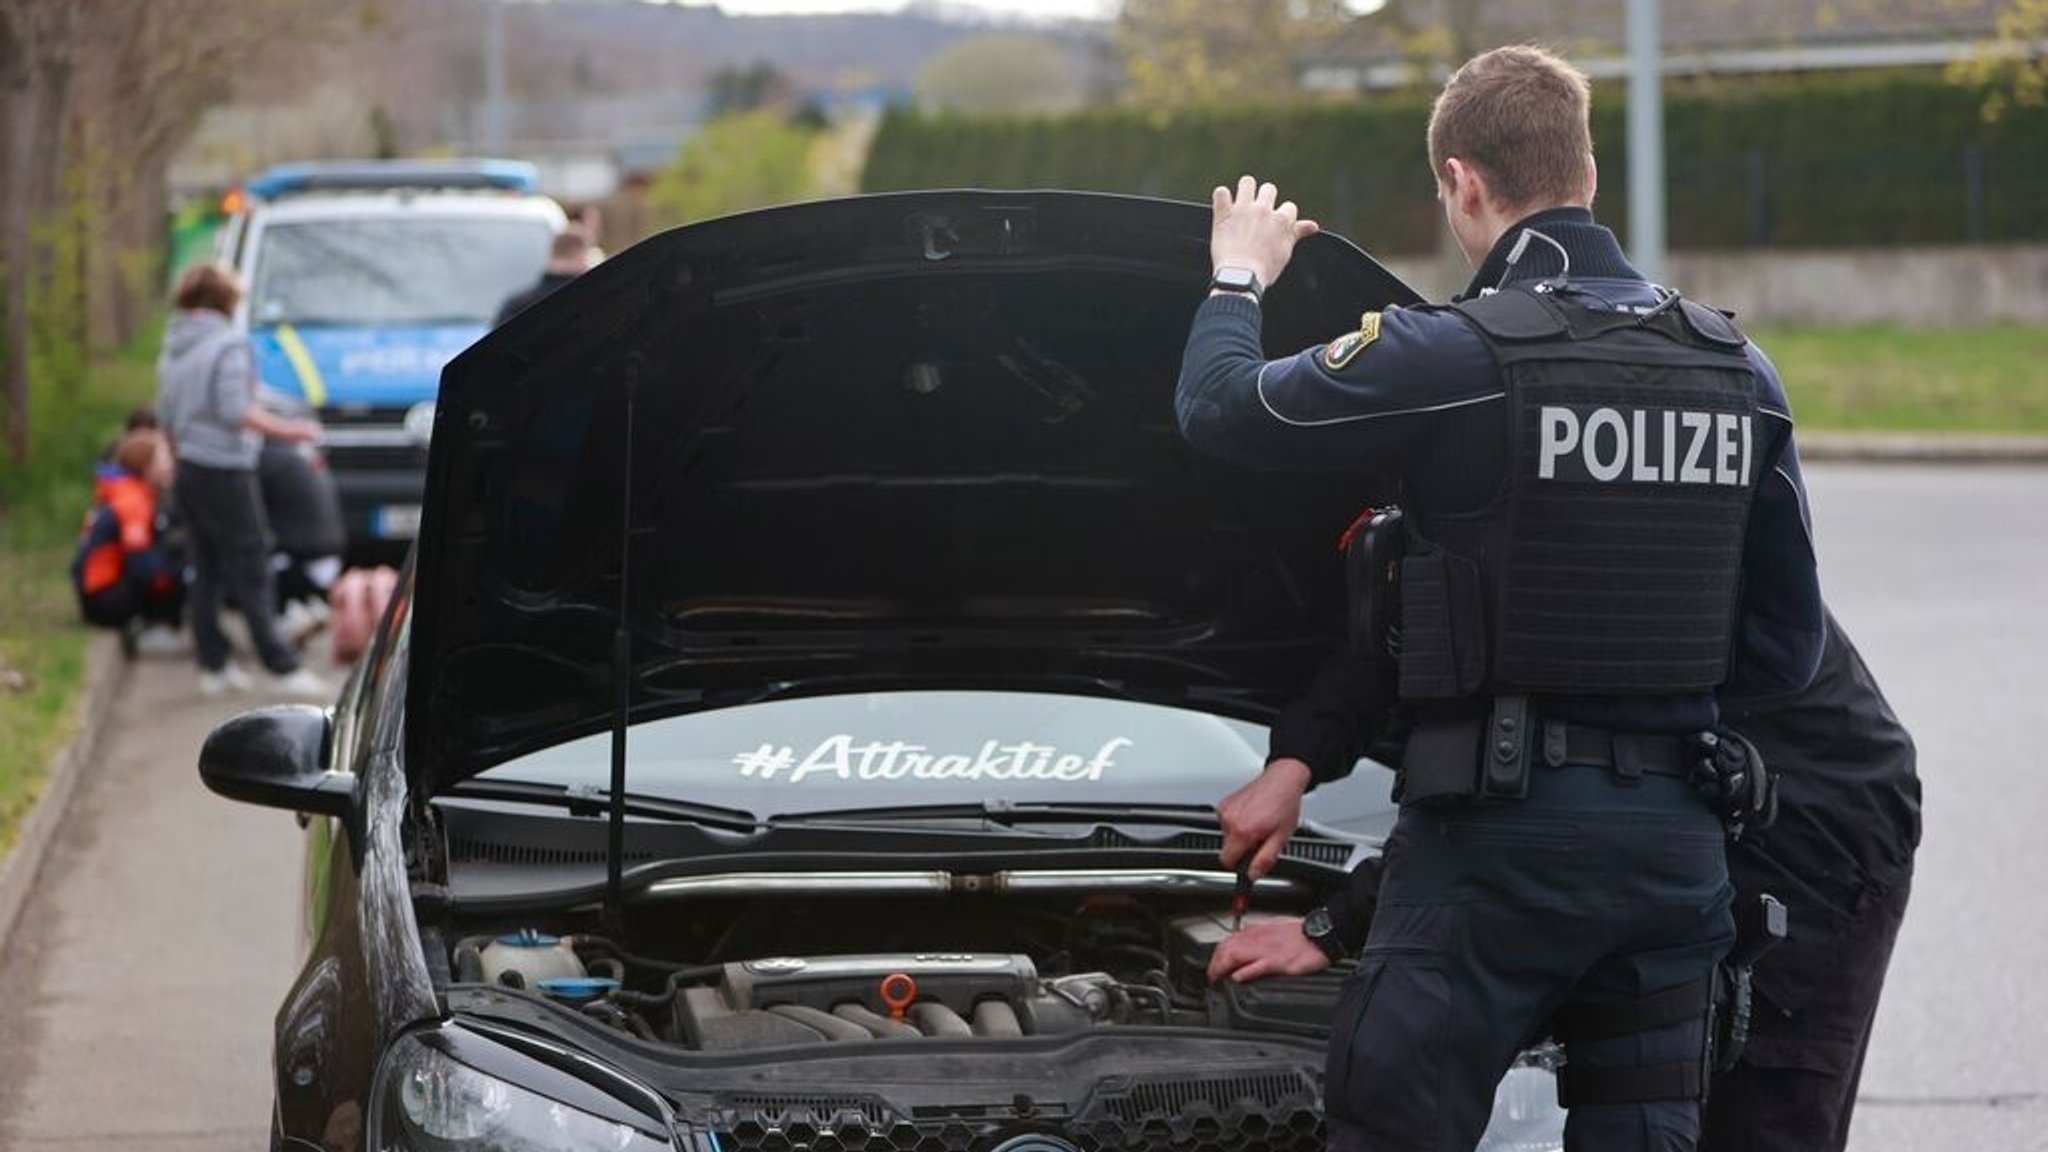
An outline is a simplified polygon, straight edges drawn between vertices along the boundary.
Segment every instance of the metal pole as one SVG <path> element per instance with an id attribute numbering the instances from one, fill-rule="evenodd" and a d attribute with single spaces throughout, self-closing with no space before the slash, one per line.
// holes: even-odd
<path id="1" fill-rule="evenodd" d="M 1663 281 L 1666 250 L 1666 198 L 1662 103 L 1661 0 L 1629 0 L 1627 34 L 1630 62 L 1628 118 L 1629 175 L 1629 244 L 1632 263 L 1651 281 Z"/>
<path id="2" fill-rule="evenodd" d="M 506 145 L 505 0 L 489 0 L 484 5 L 484 48 L 483 55 L 485 91 L 482 131 L 484 149 L 494 155 L 502 152 Z"/>

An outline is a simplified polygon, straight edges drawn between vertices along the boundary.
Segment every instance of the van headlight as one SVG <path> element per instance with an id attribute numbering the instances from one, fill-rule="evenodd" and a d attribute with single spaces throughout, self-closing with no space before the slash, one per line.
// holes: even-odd
<path id="1" fill-rule="evenodd" d="M 375 1119 L 371 1148 L 383 1152 L 672 1152 L 671 1141 L 650 1135 L 634 1125 L 585 1111 L 463 1063 L 412 1036 L 401 1037 L 386 1057 L 375 1094 Z"/>

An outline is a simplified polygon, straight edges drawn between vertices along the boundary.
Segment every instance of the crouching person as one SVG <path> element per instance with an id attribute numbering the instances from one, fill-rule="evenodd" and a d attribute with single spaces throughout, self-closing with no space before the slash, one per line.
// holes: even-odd
<path id="1" fill-rule="evenodd" d="M 153 428 L 132 431 L 119 441 L 107 461 L 96 468 L 94 503 L 85 519 L 70 574 L 82 618 L 91 625 L 120 630 L 125 653 L 134 656 L 147 638 L 153 647 L 174 643 L 184 607 L 183 563 L 169 543 L 164 495 L 175 468 L 168 440 Z"/>

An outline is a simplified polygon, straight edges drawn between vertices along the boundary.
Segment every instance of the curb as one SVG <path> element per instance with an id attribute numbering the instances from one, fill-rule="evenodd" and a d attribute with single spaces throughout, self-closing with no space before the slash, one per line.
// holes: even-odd
<path id="1" fill-rule="evenodd" d="M 0 862 L 0 951 L 4 951 L 18 916 L 26 905 L 38 875 L 76 791 L 83 769 L 92 761 L 111 706 L 129 670 L 114 634 L 102 632 L 89 641 L 77 732 L 71 740 L 53 756 L 41 795 L 24 821 L 11 854 Z"/>
<path id="2" fill-rule="evenodd" d="M 2023 435 L 1794 431 L 1802 461 L 1968 465 L 1975 464 L 2048 464 L 2048 436 Z"/>

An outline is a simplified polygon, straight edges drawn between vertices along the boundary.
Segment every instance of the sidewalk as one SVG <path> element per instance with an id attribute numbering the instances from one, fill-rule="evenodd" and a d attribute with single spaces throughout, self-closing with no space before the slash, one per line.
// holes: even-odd
<path id="1" fill-rule="evenodd" d="M 71 1152 L 78 1149 L 255 1150 L 268 1146 L 271 1019 L 296 966 L 300 833 L 289 814 L 230 803 L 204 791 L 195 769 L 199 745 L 215 723 L 261 701 L 252 695 L 208 701 L 197 694 L 195 669 L 187 658 L 142 659 L 129 674 L 40 874 L 0 959 L 0 1152 Z"/>

